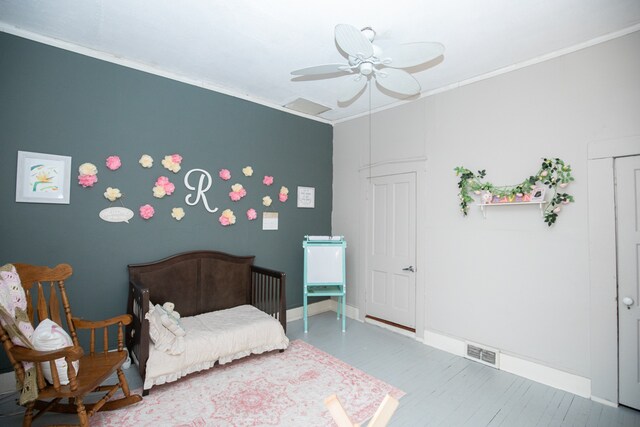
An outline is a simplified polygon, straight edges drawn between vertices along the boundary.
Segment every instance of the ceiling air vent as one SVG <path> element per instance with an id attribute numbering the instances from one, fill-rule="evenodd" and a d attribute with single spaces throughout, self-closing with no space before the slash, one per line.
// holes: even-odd
<path id="1" fill-rule="evenodd" d="M 495 368 L 499 368 L 499 350 L 487 347 L 472 343 L 466 342 L 466 353 L 465 357 L 472 360 L 476 361 Z"/>
<path id="2" fill-rule="evenodd" d="M 303 98 L 299 98 L 283 106 L 287 108 L 311 115 L 318 115 L 330 110 L 330 108 Z"/>

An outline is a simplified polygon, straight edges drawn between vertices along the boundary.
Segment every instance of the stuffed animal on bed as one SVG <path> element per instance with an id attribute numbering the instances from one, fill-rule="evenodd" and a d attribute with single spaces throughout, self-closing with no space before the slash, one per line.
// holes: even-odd
<path id="1" fill-rule="evenodd" d="M 180 318 L 180 314 L 176 311 L 174 310 L 175 306 L 175 304 L 170 302 L 165 302 L 162 307 L 166 312 L 168 314 L 174 318 L 177 322 Z"/>

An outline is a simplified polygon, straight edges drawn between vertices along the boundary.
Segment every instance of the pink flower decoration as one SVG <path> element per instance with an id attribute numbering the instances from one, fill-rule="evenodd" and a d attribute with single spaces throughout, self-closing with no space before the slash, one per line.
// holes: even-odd
<path id="1" fill-rule="evenodd" d="M 181 164 L 181 161 L 184 159 L 178 154 L 175 154 L 171 155 L 172 162 L 177 164 Z"/>
<path id="2" fill-rule="evenodd" d="M 279 193 L 279 200 L 280 202 L 284 202 L 288 199 L 288 195 L 283 193 Z"/>
<path id="3" fill-rule="evenodd" d="M 109 156 L 106 160 L 106 165 L 108 169 L 112 170 L 116 170 L 121 167 L 121 159 L 117 156 Z"/>
<path id="4" fill-rule="evenodd" d="M 142 206 L 139 209 L 139 213 L 142 218 L 146 220 L 149 219 L 154 216 L 155 212 L 154 208 L 151 205 L 147 204 Z"/>
<path id="5" fill-rule="evenodd" d="M 263 184 L 269 186 L 273 184 L 273 180 L 274 180 L 272 176 L 264 176 L 263 180 Z"/>
<path id="6" fill-rule="evenodd" d="M 170 182 L 168 178 L 164 176 L 160 176 L 157 180 L 154 186 L 158 186 L 163 188 L 165 192 L 166 195 L 171 195 L 175 190 L 175 186 L 174 184 Z"/>
<path id="7" fill-rule="evenodd" d="M 231 174 L 229 170 L 227 169 L 221 169 L 219 172 L 219 177 L 224 180 L 228 180 L 231 178 Z"/>
<path id="8" fill-rule="evenodd" d="M 246 191 L 244 188 L 240 188 L 240 190 L 238 191 L 233 191 L 229 193 L 229 196 L 232 201 L 238 201 L 245 196 L 246 196 Z"/>
<path id="9" fill-rule="evenodd" d="M 164 185 L 164 187 L 166 195 L 171 195 L 175 190 L 175 186 L 174 184 L 169 182 L 168 184 Z"/>
<path id="10" fill-rule="evenodd" d="M 257 218 L 257 214 L 255 209 L 251 208 L 252 209 L 247 210 L 246 215 L 247 215 L 247 219 L 251 221 L 251 220 L 255 220 Z"/>
<path id="11" fill-rule="evenodd" d="M 220 224 L 224 226 L 226 226 L 230 225 L 230 221 L 228 217 L 224 216 L 220 216 L 219 219 Z"/>
<path id="12" fill-rule="evenodd" d="M 79 175 L 78 178 L 78 183 L 84 187 L 91 187 L 98 181 L 97 176 L 98 175 Z"/>

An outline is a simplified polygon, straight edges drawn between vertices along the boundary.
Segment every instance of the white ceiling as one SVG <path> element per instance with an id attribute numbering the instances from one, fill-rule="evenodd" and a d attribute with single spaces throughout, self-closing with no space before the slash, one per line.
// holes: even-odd
<path id="1" fill-rule="evenodd" d="M 443 43 L 446 49 L 442 63 L 430 68 L 418 68 L 413 74 L 422 86 L 422 96 L 466 83 L 501 70 L 514 68 L 616 36 L 640 29 L 640 0 L 369 0 L 325 0 L 312 2 L 299 0 L 0 0 L 0 30 L 199 85 L 271 106 L 281 106 L 301 97 L 332 108 L 318 117 L 331 123 L 364 114 L 370 109 L 367 91 L 350 105 L 338 106 L 337 99 L 341 77 L 315 80 L 294 80 L 290 74 L 292 70 L 320 64 L 345 62 L 334 44 L 333 30 L 336 24 L 345 23 L 361 28 L 370 25 L 377 33 L 377 40 L 392 40 L 396 42 L 435 41 Z M 383 93 L 373 86 L 371 103 L 374 110 L 398 104 L 398 99 Z"/>

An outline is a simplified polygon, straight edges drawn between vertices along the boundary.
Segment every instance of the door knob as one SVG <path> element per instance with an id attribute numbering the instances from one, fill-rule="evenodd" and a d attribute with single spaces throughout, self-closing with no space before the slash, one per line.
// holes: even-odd
<path id="1" fill-rule="evenodd" d="M 414 267 L 412 266 L 408 266 L 408 267 L 401 269 L 404 271 L 415 272 Z"/>
<path id="2" fill-rule="evenodd" d="M 634 300 L 632 298 L 628 297 L 624 297 L 622 300 L 623 304 L 625 304 L 626 305 L 629 310 L 631 306 L 632 305 L 634 304 Z"/>

